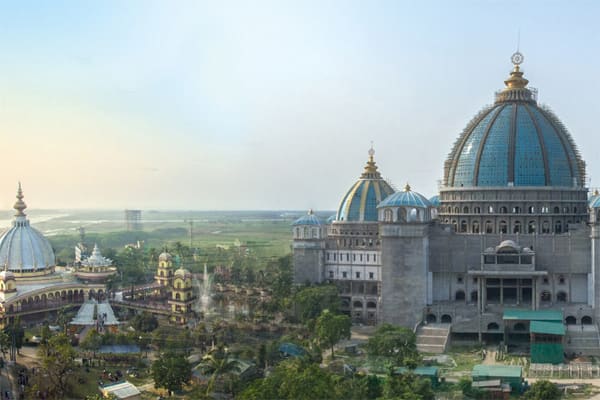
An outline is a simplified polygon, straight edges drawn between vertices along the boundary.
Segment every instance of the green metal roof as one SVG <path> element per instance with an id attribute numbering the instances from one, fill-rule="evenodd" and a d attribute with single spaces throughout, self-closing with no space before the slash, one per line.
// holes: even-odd
<path id="1" fill-rule="evenodd" d="M 472 371 L 472 377 L 490 377 L 501 378 L 522 377 L 522 367 L 513 365 L 510 366 L 506 365 L 486 365 L 478 364 L 480 365 L 475 365 Z"/>
<path id="2" fill-rule="evenodd" d="M 531 321 L 530 326 L 530 333 L 537 333 L 555 335 L 565 335 L 566 329 L 562 322 L 560 323 L 556 322 L 540 321 Z"/>
<path id="3" fill-rule="evenodd" d="M 421 367 L 417 367 L 413 370 L 409 370 L 408 368 L 404 367 L 398 367 L 393 371 L 397 374 L 402 374 L 406 372 L 411 372 L 419 376 L 438 376 L 439 368 L 434 366 L 419 366 Z"/>
<path id="4" fill-rule="evenodd" d="M 562 311 L 550 310 L 529 310 L 509 309 L 505 309 L 503 317 L 503 320 L 518 320 L 541 321 L 553 321 L 562 323 L 563 319 L 563 315 Z"/>

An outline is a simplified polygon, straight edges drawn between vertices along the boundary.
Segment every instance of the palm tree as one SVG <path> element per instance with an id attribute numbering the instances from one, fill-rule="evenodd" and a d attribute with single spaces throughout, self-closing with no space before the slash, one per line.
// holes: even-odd
<path id="1" fill-rule="evenodd" d="M 216 381 L 219 376 L 231 374 L 231 373 L 240 371 L 240 366 L 238 361 L 229 357 L 229 355 L 225 349 L 221 346 L 212 351 L 204 357 L 205 365 L 205 372 L 212 374 L 208 382 L 206 395 L 208 396 L 212 393 Z"/>

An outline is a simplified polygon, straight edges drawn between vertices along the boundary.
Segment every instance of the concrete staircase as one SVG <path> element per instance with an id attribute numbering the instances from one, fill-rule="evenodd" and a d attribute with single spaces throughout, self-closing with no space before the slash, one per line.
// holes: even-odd
<path id="1" fill-rule="evenodd" d="M 600 335 L 598 331 L 598 327 L 595 325 L 583 325 L 583 330 L 581 325 L 567 325 L 566 338 L 565 337 L 564 348 L 565 352 L 569 355 L 573 353 L 577 354 L 581 353 L 585 355 L 591 355 L 600 356 Z"/>
<path id="2" fill-rule="evenodd" d="M 420 325 L 417 330 L 416 334 L 417 338 L 417 348 L 419 352 L 432 353 L 440 354 L 444 352 L 448 343 L 448 340 L 450 333 L 451 324 L 429 324 L 425 325 Z"/>

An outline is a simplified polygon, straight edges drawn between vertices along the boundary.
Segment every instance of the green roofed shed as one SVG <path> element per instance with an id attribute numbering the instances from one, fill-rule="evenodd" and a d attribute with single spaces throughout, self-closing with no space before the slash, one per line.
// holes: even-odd
<path id="1" fill-rule="evenodd" d="M 539 321 L 549 321 L 560 322 L 562 323 L 563 319 L 563 315 L 562 311 L 550 310 L 529 310 L 509 309 L 504 310 L 503 320 L 516 320 Z"/>
<path id="2" fill-rule="evenodd" d="M 474 382 L 494 380 L 499 380 L 503 383 L 508 383 L 513 391 L 520 391 L 523 385 L 522 368 L 521 366 L 496 365 L 488 365 L 478 364 L 480 365 L 475 365 L 472 371 L 472 378 Z"/>
<path id="3" fill-rule="evenodd" d="M 541 321 L 535 320 L 531 321 L 530 328 L 530 332 L 533 333 L 553 335 L 557 335 L 564 336 L 566 332 L 565 325 L 561 322 L 557 322 Z"/>
<path id="4" fill-rule="evenodd" d="M 432 386 L 436 387 L 439 383 L 439 378 L 440 372 L 438 367 L 432 366 L 421 366 L 411 370 L 405 367 L 399 367 L 394 369 L 394 374 L 399 375 L 410 372 L 418 376 L 423 378 L 427 378 L 431 380 Z"/>

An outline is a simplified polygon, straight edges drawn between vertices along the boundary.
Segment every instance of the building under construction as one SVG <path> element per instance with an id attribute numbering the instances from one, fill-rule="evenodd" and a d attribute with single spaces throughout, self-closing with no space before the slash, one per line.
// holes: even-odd
<path id="1" fill-rule="evenodd" d="M 142 210 L 135 210 L 125 209 L 125 222 L 127 231 L 137 231 L 142 230 Z"/>

